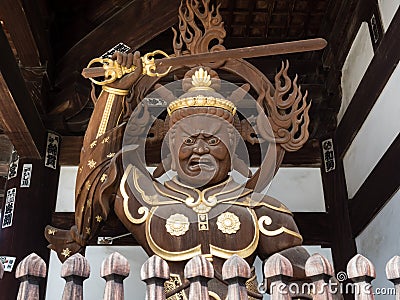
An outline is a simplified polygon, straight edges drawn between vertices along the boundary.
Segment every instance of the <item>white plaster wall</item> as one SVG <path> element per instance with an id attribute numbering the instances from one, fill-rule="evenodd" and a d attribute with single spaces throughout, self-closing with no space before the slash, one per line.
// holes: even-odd
<path id="1" fill-rule="evenodd" d="M 368 26 L 367 22 L 363 22 L 360 27 L 343 66 L 342 71 L 341 85 L 342 89 L 342 101 L 338 116 L 338 122 L 340 122 L 362 78 L 374 55 L 372 43 L 369 32 Z"/>
<path id="2" fill-rule="evenodd" d="M 379 6 L 383 24 L 385 32 L 387 30 L 394 16 L 400 5 L 400 0 L 378 0 L 378 4 Z"/>
<path id="3" fill-rule="evenodd" d="M 59 180 L 57 196 L 56 205 L 56 212 L 74 212 L 75 206 L 74 208 L 75 199 L 74 201 L 75 182 L 78 169 L 78 166 L 61 166 Z"/>
<path id="4" fill-rule="evenodd" d="M 321 174 L 319 168 L 280 168 L 273 180 L 269 188 L 266 192 L 266 194 L 277 199 L 286 205 L 291 211 L 302 212 L 325 212 L 325 207 L 323 189 Z"/>
<path id="5" fill-rule="evenodd" d="M 387 261 L 396 255 L 400 255 L 400 249 L 399 228 L 395 224 L 399 224 L 400 208 L 400 191 L 398 191 L 366 228 L 356 239 L 356 243 L 358 252 L 368 258 L 375 265 L 377 278 L 372 283 L 375 288 L 389 288 L 394 286 L 386 279 L 385 268 Z M 389 299 L 394 299 L 394 296 L 375 295 L 376 299 L 380 299 L 384 300 Z"/>
<path id="6" fill-rule="evenodd" d="M 400 103 L 399 99 L 400 89 L 400 65 L 398 65 L 378 99 L 352 143 L 345 155 L 343 161 L 349 198 L 352 198 L 389 147 L 400 131 L 400 123 L 399 119 L 400 113 Z"/>

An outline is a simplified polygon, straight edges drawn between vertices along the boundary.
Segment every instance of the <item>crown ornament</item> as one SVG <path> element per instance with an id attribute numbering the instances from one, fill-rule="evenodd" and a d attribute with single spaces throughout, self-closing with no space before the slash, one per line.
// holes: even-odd
<path id="1" fill-rule="evenodd" d="M 211 77 L 208 73 L 207 71 L 202 68 L 199 68 L 192 76 L 192 83 L 193 87 L 188 90 L 189 92 L 199 90 L 214 90 L 210 87 L 211 85 Z"/>
<path id="2" fill-rule="evenodd" d="M 170 103 L 167 109 L 168 114 L 171 115 L 175 111 L 182 108 L 195 107 L 212 107 L 221 108 L 229 111 L 233 116 L 236 112 L 236 106 L 229 100 L 217 97 L 211 96 L 207 96 L 199 94 L 199 95 L 180 98 Z M 211 78 L 207 71 L 202 68 L 196 71 L 194 75 L 192 75 L 192 83 L 193 87 L 188 90 L 189 92 L 198 91 L 216 91 L 211 87 Z"/>

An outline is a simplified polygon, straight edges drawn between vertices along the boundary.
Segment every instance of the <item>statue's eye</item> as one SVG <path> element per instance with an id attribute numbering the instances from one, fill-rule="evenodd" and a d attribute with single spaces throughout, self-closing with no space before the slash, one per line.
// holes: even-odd
<path id="1" fill-rule="evenodd" d="M 187 137 L 184 141 L 184 144 L 189 145 L 193 145 L 195 143 L 195 139 L 191 137 Z"/>
<path id="2" fill-rule="evenodd" d="M 220 140 L 219 139 L 215 137 L 210 137 L 212 138 L 209 138 L 207 142 L 208 142 L 209 145 L 214 145 L 218 144 Z"/>

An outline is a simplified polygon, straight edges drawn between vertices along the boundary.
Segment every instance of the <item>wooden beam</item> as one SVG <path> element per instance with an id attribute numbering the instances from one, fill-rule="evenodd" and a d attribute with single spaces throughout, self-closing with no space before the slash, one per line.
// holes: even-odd
<path id="1" fill-rule="evenodd" d="M 348 199 L 345 178 L 342 160 L 341 158 L 336 158 L 336 168 L 326 174 L 324 167 L 321 168 L 321 174 L 323 185 L 324 195 L 326 207 L 329 216 L 328 221 L 331 225 L 331 247 L 334 266 L 336 272 L 342 271 L 346 271 L 347 263 L 357 252 L 355 241 L 352 234 L 352 230 L 349 216 L 348 203 Z M 345 294 L 343 299 L 352 299 L 351 295 Z M 332 140 L 335 146 L 335 139 Z"/>
<path id="2" fill-rule="evenodd" d="M 13 146 L 6 134 L 0 134 L 0 164 L 9 164 L 11 160 L 11 155 L 13 148 Z"/>
<path id="3" fill-rule="evenodd" d="M 120 42 L 123 42 L 135 50 L 175 24 L 177 21 L 179 0 L 162 1 L 163 0 L 146 0 L 142 1 L 132 1 L 119 11 L 87 35 L 70 49 L 60 62 L 58 67 L 60 72 L 58 83 L 75 71 L 80 72 L 88 63 L 93 58 L 99 56 Z"/>
<path id="4" fill-rule="evenodd" d="M 294 212 L 294 218 L 303 237 L 303 245 L 321 245 L 325 247 L 331 247 L 330 229 L 329 231 L 330 225 L 329 220 L 326 213 L 321 212 Z M 98 236 L 107 237 L 116 237 L 128 233 L 128 231 L 120 221 L 113 214 L 98 234 Z M 52 214 L 52 226 L 63 229 L 68 229 L 74 225 L 74 213 L 58 212 Z M 113 245 L 139 245 L 131 234 L 130 236 L 129 236 L 113 240 Z M 97 245 L 97 240 L 89 241 L 89 245 Z"/>
<path id="5" fill-rule="evenodd" d="M 320 245 L 324 247 L 331 247 L 331 225 L 329 217 L 326 212 L 294 212 L 294 218 L 299 230 L 303 237 L 303 245 Z"/>
<path id="6" fill-rule="evenodd" d="M 400 185 L 400 177 L 398 173 L 400 169 L 400 159 L 398 158 L 400 151 L 400 134 L 398 134 L 396 138 L 362 185 L 353 198 L 349 200 L 350 212 L 350 217 L 352 225 L 352 231 L 354 237 L 358 236 L 361 232 L 372 220 L 397 191 Z"/>
<path id="7" fill-rule="evenodd" d="M 400 10 L 398 10 L 395 15 L 375 54 L 360 83 L 337 129 L 337 136 L 338 156 L 343 157 L 365 120 L 377 100 L 399 61 L 400 57 L 400 40 L 398 37 L 400 30 Z"/>
<path id="8" fill-rule="evenodd" d="M 2 27 L 0 33 L 0 47 L 2 50 L 2 58 L 0 61 L 0 120 L 5 133 L 9 138 L 20 156 L 21 157 L 40 158 L 44 151 L 45 137 L 45 128 L 26 88 L 26 86 L 17 64 L 13 53 Z"/>
<path id="9" fill-rule="evenodd" d="M 36 42 L 33 34 L 24 8 L 20 0 L 3 0 L 1 3 L 0 18 L 3 22 L 3 28 L 5 28 L 9 34 L 15 48 L 17 56 L 23 67 L 36 67 L 41 65 L 41 63 Z"/>

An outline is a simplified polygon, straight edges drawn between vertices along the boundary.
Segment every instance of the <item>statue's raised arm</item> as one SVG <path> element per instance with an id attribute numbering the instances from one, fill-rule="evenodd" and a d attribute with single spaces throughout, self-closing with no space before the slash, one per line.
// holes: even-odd
<path id="1" fill-rule="evenodd" d="M 49 247 L 57 252 L 59 258 L 63 261 L 73 254 L 82 251 L 90 239 L 94 238 L 99 228 L 107 220 L 109 213 L 112 208 L 121 175 L 121 159 L 122 153 L 121 148 L 126 125 L 122 118 L 129 104 L 125 101 L 132 88 L 143 72 L 143 67 L 139 52 L 127 53 L 115 52 L 111 60 L 120 66 L 127 69 L 134 67 L 134 71 L 112 82 L 101 86 L 101 93 L 96 98 L 94 85 L 91 95 L 95 106 L 85 134 L 80 156 L 80 162 L 76 179 L 75 200 L 75 224 L 69 231 L 47 226 L 45 230 L 45 235 L 50 244 Z M 141 133 L 137 132 L 138 138 Z"/>

